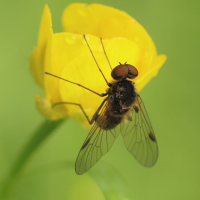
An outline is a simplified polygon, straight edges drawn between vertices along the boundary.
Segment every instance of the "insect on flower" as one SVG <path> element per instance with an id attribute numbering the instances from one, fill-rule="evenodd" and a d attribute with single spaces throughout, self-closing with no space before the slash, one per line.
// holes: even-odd
<path id="1" fill-rule="evenodd" d="M 90 121 L 82 106 L 79 104 L 71 102 L 60 102 L 53 105 L 54 106 L 61 104 L 70 104 L 79 106 L 90 124 L 94 124 L 91 129 L 79 152 L 76 162 L 75 169 L 77 174 L 83 174 L 96 164 L 104 154 L 105 154 L 109 151 L 120 132 L 124 140 L 124 143 L 127 149 L 136 159 L 139 163 L 146 167 L 151 167 L 156 163 L 158 156 L 158 148 L 156 139 L 152 127 L 151 123 L 141 97 L 137 94 L 134 82 L 130 80 L 138 76 L 138 72 L 135 67 L 127 63 L 121 64 L 121 63 L 113 69 L 112 68 L 105 50 L 102 39 L 100 39 L 104 53 L 111 69 L 111 75 L 114 80 L 112 83 L 108 83 L 108 82 L 100 68 L 84 35 L 84 38 L 97 66 L 108 86 L 107 93 L 100 94 L 81 85 L 70 81 L 49 73 L 45 72 L 47 74 L 77 85 L 98 95 L 105 98 L 104 99 Z"/>

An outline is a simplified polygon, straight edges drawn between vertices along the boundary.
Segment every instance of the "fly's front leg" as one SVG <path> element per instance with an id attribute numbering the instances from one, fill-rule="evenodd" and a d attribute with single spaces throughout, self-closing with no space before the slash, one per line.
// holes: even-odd
<path id="1" fill-rule="evenodd" d="M 93 116 L 90 122 L 91 125 L 94 121 L 96 121 L 98 117 L 98 114 L 104 104 L 107 100 L 107 98 L 103 100 L 103 101 Z"/>
<path id="2" fill-rule="evenodd" d="M 74 105 L 79 106 L 82 111 L 84 114 L 90 125 L 93 124 L 94 120 L 95 122 L 98 117 L 98 114 L 104 104 L 107 100 L 107 98 L 103 100 L 103 101 L 93 116 L 91 120 L 89 120 L 89 118 L 85 112 L 82 106 L 81 105 L 81 104 L 74 103 L 70 102 L 59 102 L 53 105 L 52 107 L 54 107 L 58 105 L 65 104 Z"/>

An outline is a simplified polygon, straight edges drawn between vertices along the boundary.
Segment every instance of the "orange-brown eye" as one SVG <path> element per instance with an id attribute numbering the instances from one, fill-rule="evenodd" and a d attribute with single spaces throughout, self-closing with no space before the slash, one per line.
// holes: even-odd
<path id="1" fill-rule="evenodd" d="M 115 80 L 119 80 L 120 78 L 128 76 L 127 75 L 129 70 L 127 66 L 125 65 L 120 64 L 120 65 L 117 66 L 112 70 L 111 75 Z"/>
<path id="2" fill-rule="evenodd" d="M 132 79 L 133 79 L 138 76 L 138 72 L 136 68 L 133 66 L 129 64 L 124 64 L 127 66 L 128 70 L 127 78 Z"/>

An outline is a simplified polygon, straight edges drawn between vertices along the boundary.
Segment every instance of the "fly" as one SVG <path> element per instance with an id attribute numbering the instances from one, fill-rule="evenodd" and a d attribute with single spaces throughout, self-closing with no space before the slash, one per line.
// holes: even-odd
<path id="1" fill-rule="evenodd" d="M 109 151 L 120 132 L 121 133 L 126 148 L 135 158 L 139 163 L 146 167 L 151 167 L 156 163 L 158 156 L 158 148 L 156 138 L 149 118 L 142 100 L 138 93 L 136 92 L 135 83 L 130 80 L 138 76 L 138 72 L 135 67 L 127 63 L 121 64 L 121 63 L 113 69 L 112 68 L 105 50 L 102 39 L 101 40 L 102 47 L 107 60 L 111 69 L 111 75 L 114 80 L 111 84 L 106 79 L 93 54 L 84 34 L 85 40 L 97 66 L 108 86 L 107 93 L 100 94 L 84 86 L 62 78 L 49 73 L 45 72 L 47 74 L 77 85 L 98 95 L 101 97 L 105 97 L 101 104 L 90 121 L 82 106 L 79 104 L 71 102 L 60 102 L 53 105 L 54 106 L 61 104 L 69 104 L 79 106 L 90 124 L 94 124 L 91 129 L 80 150 L 76 162 L 75 169 L 76 173 L 80 175 L 85 173 L 97 163 L 103 155 L 104 155 Z"/>

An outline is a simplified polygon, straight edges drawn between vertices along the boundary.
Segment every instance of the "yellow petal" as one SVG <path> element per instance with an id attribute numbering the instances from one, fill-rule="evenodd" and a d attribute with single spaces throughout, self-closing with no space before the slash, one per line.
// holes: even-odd
<path id="1" fill-rule="evenodd" d="M 130 16 L 124 12 L 111 7 L 106 6 L 98 4 L 93 4 L 89 5 L 77 3 L 74 4 L 72 4 L 65 9 L 62 20 L 63 24 L 64 30 L 68 32 L 72 32 L 82 34 L 91 34 L 99 37 L 106 38 L 122 37 L 131 40 L 137 44 L 141 48 L 142 59 L 143 65 L 146 65 L 146 69 L 150 71 L 153 60 L 153 58 L 157 55 L 155 46 L 152 40 L 144 28 L 134 19 Z"/>
<path id="2" fill-rule="evenodd" d="M 62 105 L 55 106 L 53 109 L 52 106 L 51 102 L 44 98 L 42 98 L 37 95 L 36 96 L 36 105 L 41 114 L 47 118 L 51 120 L 55 120 L 59 119 L 64 118 L 67 116 L 67 112 L 66 108 Z"/>
<path id="3" fill-rule="evenodd" d="M 62 21 L 64 29 L 67 32 L 72 32 L 82 34 L 86 33 L 95 35 L 97 28 L 98 30 L 99 22 L 100 22 L 104 19 L 108 19 L 111 17 L 115 17 L 119 18 L 122 17 L 122 21 L 124 19 L 132 19 L 129 15 L 124 12 L 118 10 L 114 8 L 98 4 L 92 4 L 90 5 L 78 3 L 74 3 L 74 4 L 69 5 L 65 10 L 63 14 Z"/>
<path id="4" fill-rule="evenodd" d="M 33 76 L 36 82 L 40 87 L 44 88 L 44 75 L 45 61 L 46 53 L 47 41 L 50 40 L 51 42 L 53 33 L 52 29 L 51 14 L 49 9 L 47 5 L 46 5 L 44 9 L 40 29 L 38 42 L 38 46 L 34 48 L 34 49 L 31 54 L 30 59 L 30 69 Z"/>
<path id="5" fill-rule="evenodd" d="M 167 59 L 166 55 L 160 55 L 158 56 L 157 56 L 153 63 L 153 67 L 154 66 L 151 71 L 148 71 L 142 78 L 137 80 L 136 82 L 135 80 L 137 90 L 138 92 L 141 91 L 141 90 L 153 77 L 157 75 L 158 71 L 166 60 Z"/>
<path id="6" fill-rule="evenodd" d="M 78 106 L 66 104 L 52 107 L 55 103 L 62 102 L 66 102 L 77 103 L 81 105 L 90 119 L 104 99 L 88 90 L 73 84 L 45 74 L 43 73 L 46 71 L 60 77 L 82 85 L 100 94 L 105 93 L 108 87 L 94 60 L 88 47 L 83 37 L 83 34 L 93 34 L 91 35 L 86 35 L 87 40 L 95 57 L 96 61 L 100 67 L 108 82 L 112 82 L 111 72 L 113 68 L 117 66 L 119 62 L 124 63 L 126 62 L 136 67 L 139 73 L 138 77 L 134 79 L 138 92 L 149 82 L 151 78 L 157 74 L 159 69 L 166 60 L 166 55 L 157 56 L 156 48 L 152 40 L 146 31 L 139 23 L 126 13 L 104 5 L 94 4 L 88 6 L 84 4 L 74 3 L 65 9 L 62 20 L 64 28 L 67 33 L 59 33 L 53 34 L 51 19 L 51 15 L 48 6 L 45 7 L 42 19 L 38 43 L 38 47 L 35 47 L 31 54 L 31 71 L 36 81 L 45 91 L 46 97 L 42 98 L 36 95 L 37 106 L 40 112 L 46 117 L 53 120 L 63 118 L 70 115 L 84 125 L 88 124 L 86 118 Z M 99 37 L 102 37 L 105 50 L 112 68 L 111 69 L 104 53 L 102 45 Z"/>
<path id="7" fill-rule="evenodd" d="M 52 47 L 47 49 L 51 49 L 51 51 L 47 57 L 46 63 L 45 70 L 46 71 L 60 77 L 65 78 L 67 77 L 61 77 L 61 73 L 65 67 L 67 67 L 69 63 L 77 57 L 81 52 L 86 51 L 88 50 L 83 43 L 83 36 L 70 33 L 58 33 L 53 35 L 53 40 Z M 62 100 L 60 96 L 59 83 L 59 79 L 48 75 L 45 75 L 45 84 L 46 98 L 52 102 L 53 103 L 61 102 Z M 72 78 L 68 78 L 73 81 L 73 77 Z M 75 73 L 79 73 L 78 71 Z"/>
<path id="8" fill-rule="evenodd" d="M 81 84 L 86 87 L 100 94 L 105 93 L 108 87 L 93 58 L 86 44 L 82 38 L 82 49 L 86 48 L 82 53 L 78 54 L 77 57 L 68 64 L 66 66 L 63 70 L 60 76 L 68 80 Z M 91 120 L 93 115 L 97 109 L 100 105 L 104 98 L 101 97 L 81 87 L 59 80 L 60 84 L 60 92 L 62 100 L 63 101 L 71 102 L 81 104 L 85 111 Z M 134 52 L 134 56 L 130 59 L 130 62 L 137 66 L 139 53 L 139 48 L 135 43 L 124 38 L 115 38 L 113 39 L 109 39 L 103 40 L 104 46 L 109 58 L 112 68 L 113 68 L 121 62 L 123 63 L 127 61 L 133 53 L 130 53 L 130 49 Z M 105 55 L 104 54 L 100 39 L 97 37 L 89 35 L 85 35 L 97 62 L 106 78 L 110 83 L 112 81 L 111 70 Z M 66 105 L 69 115 L 74 115 L 78 113 L 80 117 L 81 121 L 87 121 L 81 110 L 78 106 L 72 105 Z M 115 57 L 120 57 L 119 61 Z"/>

